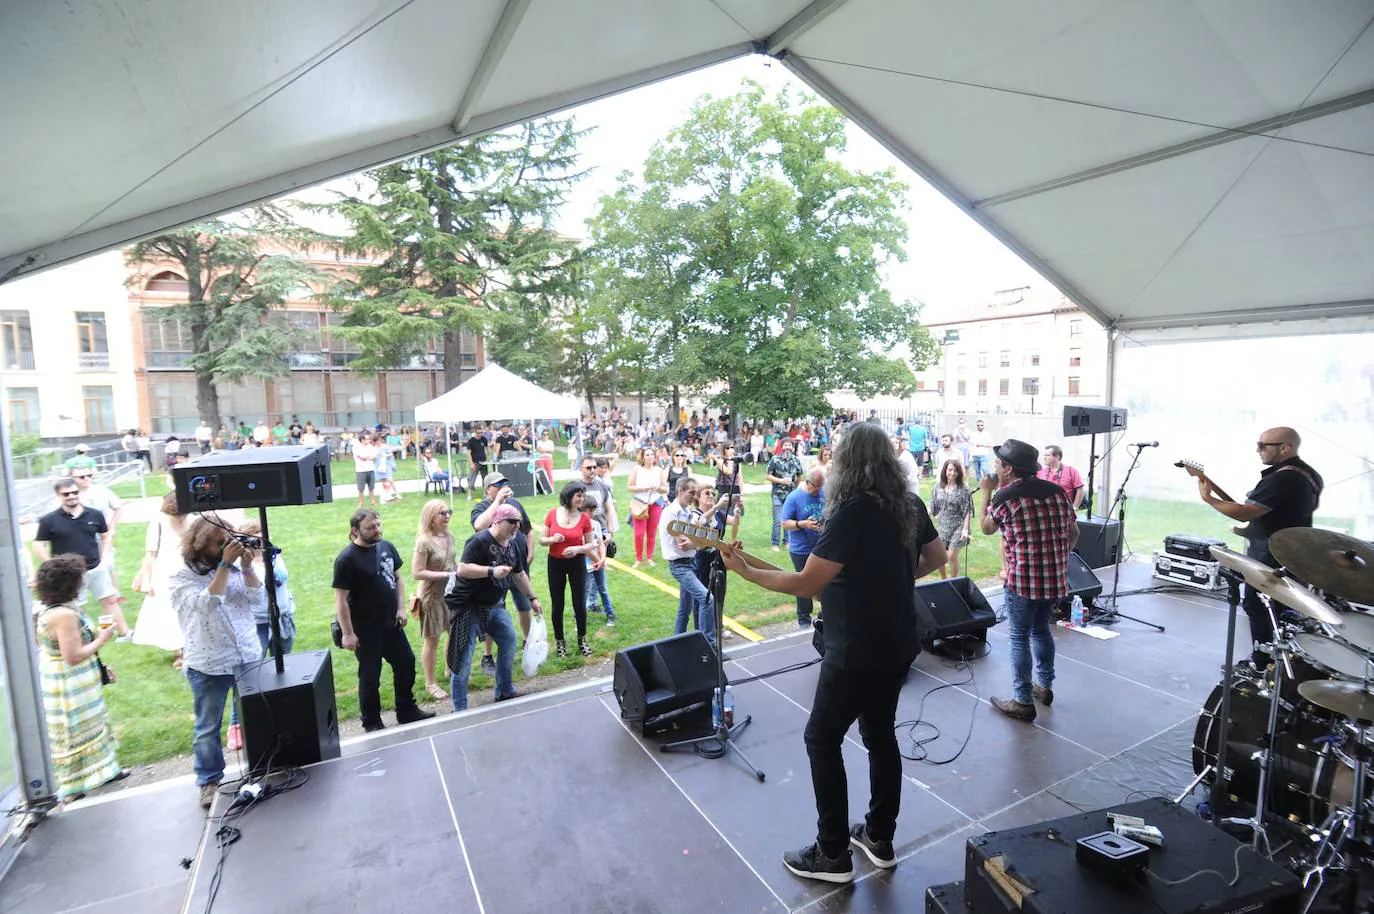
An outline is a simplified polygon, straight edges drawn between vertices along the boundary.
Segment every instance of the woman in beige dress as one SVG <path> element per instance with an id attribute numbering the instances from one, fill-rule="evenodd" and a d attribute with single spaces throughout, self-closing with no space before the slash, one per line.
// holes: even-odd
<path id="1" fill-rule="evenodd" d="M 418 582 L 416 596 L 423 640 L 421 660 L 426 692 L 437 700 L 448 699 L 448 693 L 437 683 L 436 666 L 440 638 L 448 626 L 445 592 L 452 574 L 456 569 L 455 548 L 450 528 L 452 511 L 447 501 L 440 499 L 430 499 L 422 508 L 411 566 L 414 579 Z"/>

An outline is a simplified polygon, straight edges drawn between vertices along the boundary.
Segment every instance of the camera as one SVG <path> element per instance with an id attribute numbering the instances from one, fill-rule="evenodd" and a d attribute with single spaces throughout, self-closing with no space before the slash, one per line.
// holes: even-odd
<path id="1" fill-rule="evenodd" d="M 265 544 L 261 537 L 238 533 L 234 533 L 231 538 L 245 548 L 253 550 L 262 550 Z"/>

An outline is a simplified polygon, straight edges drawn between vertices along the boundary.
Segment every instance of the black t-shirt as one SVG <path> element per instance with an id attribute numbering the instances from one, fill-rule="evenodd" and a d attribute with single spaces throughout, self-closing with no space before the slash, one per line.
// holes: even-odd
<path id="1" fill-rule="evenodd" d="M 1314 515 L 1324 483 L 1320 475 L 1300 458 L 1295 457 L 1263 470 L 1257 486 L 1247 494 L 1246 502 L 1269 508 L 1267 513 L 1252 521 L 1247 529 L 1249 534 L 1247 555 L 1273 565 L 1268 543 L 1272 534 L 1280 530 L 1295 527 L 1311 527 Z"/>
<path id="2" fill-rule="evenodd" d="M 466 447 L 471 453 L 471 458 L 475 463 L 484 464 L 487 462 L 487 442 L 482 436 L 475 434 L 466 442 Z"/>
<path id="3" fill-rule="evenodd" d="M 828 518 L 812 554 L 845 566 L 820 593 L 824 620 L 825 660 L 849 669 L 883 669 L 910 662 L 920 650 L 913 596 L 915 564 L 905 549 L 895 521 L 871 497 L 862 496 L 843 503 Z M 915 498 L 920 527 L 916 537 L 920 548 L 938 537 L 923 502 Z"/>
<path id="4" fill-rule="evenodd" d="M 502 457 L 506 456 L 516 450 L 517 437 L 513 434 L 499 435 L 496 439 L 496 443 L 498 447 L 498 455 Z"/>
<path id="5" fill-rule="evenodd" d="M 524 547 L 522 537 L 516 536 L 504 547 L 497 542 L 489 529 L 473 536 L 466 541 L 458 562 L 493 567 L 500 565 L 510 565 L 514 570 L 512 574 L 500 579 L 486 577 L 474 579 L 457 578 L 453 590 L 446 598 L 449 604 L 464 607 L 493 607 L 503 602 L 505 593 L 514 587 L 513 575 L 522 570 Z"/>
<path id="6" fill-rule="evenodd" d="M 532 525 L 528 515 L 522 504 L 514 496 L 506 499 L 505 503 L 515 507 L 520 512 L 521 520 L 519 527 L 520 537 L 516 539 L 521 545 L 519 551 L 521 560 L 519 570 L 529 570 L 528 564 L 525 560 L 524 535 L 532 532 Z M 492 505 L 492 499 L 484 498 L 475 504 L 470 513 L 470 523 L 475 531 L 476 519 Z"/>
<path id="7" fill-rule="evenodd" d="M 675 500 L 677 487 L 679 480 L 689 476 L 691 472 L 689 468 L 678 469 L 670 466 L 667 471 L 667 478 L 668 488 L 667 499 L 671 501 Z"/>
<path id="8" fill-rule="evenodd" d="M 400 555 L 390 542 L 381 539 L 374 547 L 363 547 L 351 542 L 335 559 L 332 588 L 348 591 L 348 603 L 355 631 L 373 631 L 395 625 L 398 612 L 399 571 L 403 564 Z"/>
<path id="9" fill-rule="evenodd" d="M 100 565 L 100 536 L 109 531 L 101 511 L 85 508 L 76 518 L 59 508 L 40 518 L 35 540 L 50 542 L 51 555 L 73 554 L 80 555 L 85 561 L 87 571 Z"/>

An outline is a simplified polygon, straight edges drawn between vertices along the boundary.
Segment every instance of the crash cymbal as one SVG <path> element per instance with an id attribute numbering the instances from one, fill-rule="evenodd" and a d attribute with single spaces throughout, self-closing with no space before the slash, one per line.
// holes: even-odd
<path id="1" fill-rule="evenodd" d="M 1344 534 L 1311 528 L 1289 528 L 1275 532 L 1269 541 L 1274 556 L 1290 572 L 1315 588 L 1355 603 L 1374 604 L 1374 546 Z"/>
<path id="2" fill-rule="evenodd" d="M 1248 585 L 1258 591 L 1266 594 L 1282 605 L 1323 623 L 1335 626 L 1343 625 L 1343 617 L 1331 606 L 1311 591 L 1282 576 L 1275 570 L 1251 558 L 1221 547 L 1215 546 L 1209 548 L 1213 557 L 1223 566 L 1240 574 Z"/>
<path id="3" fill-rule="evenodd" d="M 1328 680 L 1313 680 L 1300 683 L 1297 688 L 1301 696 L 1314 704 L 1343 716 L 1364 721 L 1374 721 L 1374 692 L 1366 690 L 1363 683 Z"/>

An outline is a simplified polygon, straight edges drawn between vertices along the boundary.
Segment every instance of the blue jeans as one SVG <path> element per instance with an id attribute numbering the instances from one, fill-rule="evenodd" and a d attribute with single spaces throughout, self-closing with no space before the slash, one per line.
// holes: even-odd
<path id="1" fill-rule="evenodd" d="M 223 779 L 225 764 L 220 733 L 227 699 L 235 680 L 232 674 L 212 675 L 187 667 L 185 672 L 192 691 L 195 721 L 194 730 L 193 767 L 198 785 L 217 783 Z"/>
<path id="2" fill-rule="evenodd" d="M 258 636 L 263 652 L 264 657 L 268 656 L 268 644 L 270 640 L 271 632 L 270 623 L 257 623 L 256 628 Z M 291 653 L 294 640 L 294 636 L 289 637 L 283 637 L 282 641 L 283 653 L 287 654 Z"/>
<path id="3" fill-rule="evenodd" d="M 587 583 L 586 594 L 588 611 L 595 611 L 599 594 L 600 602 L 609 620 L 614 620 L 615 613 L 608 590 L 605 565 L 595 571 L 591 570 L 591 563 L 589 558 L 586 562 L 587 572 Z"/>
<path id="4" fill-rule="evenodd" d="M 781 520 L 783 505 L 786 498 L 773 494 L 772 499 L 772 518 L 771 543 L 775 548 L 787 542 L 786 534 L 781 527 Z"/>
<path id="5" fill-rule="evenodd" d="M 513 666 L 517 640 L 516 632 L 509 613 L 504 604 L 499 604 L 490 610 L 486 633 L 492 637 L 496 645 L 496 673 L 495 698 L 501 699 L 516 695 L 513 683 Z M 461 711 L 467 708 L 467 694 L 474 646 L 479 637 L 478 628 L 475 624 L 469 627 L 470 636 L 467 644 L 460 646 L 457 671 L 450 672 L 450 691 L 454 711 Z"/>
<path id="6" fill-rule="evenodd" d="M 979 481 L 986 475 L 989 470 L 989 458 L 985 456 L 972 456 L 970 464 L 970 470 L 974 478 L 973 485 L 976 487 Z"/>
<path id="7" fill-rule="evenodd" d="M 1051 689 L 1054 679 L 1055 644 L 1050 625 L 1051 614 L 1057 600 L 1031 600 L 1007 591 L 1004 595 L 1004 606 L 1009 622 L 1010 650 L 1013 678 L 1013 701 L 1025 704 L 1033 703 L 1032 684 L 1032 654 L 1034 658 L 1036 679 L 1042 688 Z"/>
<path id="8" fill-rule="evenodd" d="M 715 623 L 714 601 L 706 587 L 697 576 L 692 559 L 670 560 L 669 572 L 680 584 L 680 595 L 674 630 L 675 634 L 686 633 L 688 620 L 692 617 L 694 608 L 698 616 L 700 629 L 706 636 L 709 643 L 715 648 Z"/>

